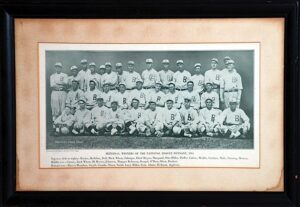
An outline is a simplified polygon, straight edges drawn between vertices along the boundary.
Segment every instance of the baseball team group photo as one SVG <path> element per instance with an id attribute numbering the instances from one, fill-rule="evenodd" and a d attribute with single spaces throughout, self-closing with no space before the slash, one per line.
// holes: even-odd
<path id="1" fill-rule="evenodd" d="M 225 50 L 211 51 L 69 51 L 46 51 L 46 74 L 45 81 L 46 89 L 46 141 L 48 149 L 79 148 L 117 148 L 177 149 L 198 148 L 208 149 L 212 148 L 253 149 L 254 97 L 254 52 L 250 50 L 232 51 Z"/>

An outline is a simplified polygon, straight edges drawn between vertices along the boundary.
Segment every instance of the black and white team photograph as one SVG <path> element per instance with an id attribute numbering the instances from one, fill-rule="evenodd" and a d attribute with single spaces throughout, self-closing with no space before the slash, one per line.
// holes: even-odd
<path id="1" fill-rule="evenodd" d="M 45 88 L 46 92 L 46 145 L 47 149 L 163 149 L 253 149 L 254 105 L 254 52 L 250 50 L 220 50 L 210 51 L 73 51 L 63 50 L 46 52 Z"/>

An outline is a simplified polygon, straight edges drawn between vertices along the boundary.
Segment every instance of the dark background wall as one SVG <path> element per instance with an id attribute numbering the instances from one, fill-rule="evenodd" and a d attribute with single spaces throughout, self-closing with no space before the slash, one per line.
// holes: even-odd
<path id="1" fill-rule="evenodd" d="M 210 69 L 210 60 L 213 58 L 219 58 L 219 69 L 223 69 L 225 66 L 222 59 L 226 56 L 230 56 L 235 61 L 235 65 L 238 73 L 241 75 L 244 89 L 242 95 L 240 107 L 244 110 L 251 120 L 251 126 L 253 126 L 254 84 L 254 52 L 249 50 L 250 51 L 135 51 L 126 52 L 122 51 L 103 52 L 95 51 L 46 51 L 46 78 L 45 76 L 46 83 L 47 123 L 51 123 L 50 90 L 50 82 L 49 84 L 50 75 L 55 72 L 54 67 L 55 62 L 62 62 L 63 66 L 63 72 L 69 75 L 71 66 L 74 65 L 80 66 L 80 59 L 86 59 L 90 62 L 96 62 L 98 69 L 101 64 L 110 61 L 113 65 L 113 70 L 115 70 L 114 65 L 118 62 L 122 62 L 125 71 L 128 60 L 133 60 L 135 63 L 136 71 L 141 74 L 146 67 L 145 61 L 148 57 L 153 59 L 153 67 L 157 70 L 161 70 L 162 66 L 160 62 L 164 59 L 170 59 L 170 69 L 176 72 L 176 60 L 181 59 L 184 61 L 185 69 L 191 72 L 192 76 L 194 73 L 194 63 L 201 62 L 203 73 Z"/>

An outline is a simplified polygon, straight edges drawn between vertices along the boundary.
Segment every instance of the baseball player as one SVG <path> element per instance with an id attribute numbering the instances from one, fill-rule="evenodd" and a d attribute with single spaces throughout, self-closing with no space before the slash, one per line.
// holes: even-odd
<path id="1" fill-rule="evenodd" d="M 145 95 L 150 93 L 149 90 L 147 90 L 143 89 L 143 81 L 142 79 L 138 79 L 136 82 L 136 89 L 132 90 L 130 94 L 130 97 L 132 101 L 134 98 L 139 100 L 139 107 L 144 108 L 146 107 L 147 100 Z"/>
<path id="2" fill-rule="evenodd" d="M 61 114 L 65 107 L 66 98 L 67 94 L 66 92 L 67 88 L 68 78 L 67 74 L 63 73 L 62 72 L 62 63 L 58 62 L 54 64 L 55 72 L 55 73 L 50 76 L 50 86 L 52 91 L 51 92 L 51 100 L 52 120 L 54 121 Z"/>
<path id="3" fill-rule="evenodd" d="M 60 116 L 54 121 L 55 128 L 56 130 L 55 135 L 59 135 L 59 133 L 63 134 L 64 135 L 68 134 L 70 129 L 74 122 L 74 117 L 71 113 L 71 109 L 70 106 L 66 105 L 64 110 Z"/>
<path id="4" fill-rule="evenodd" d="M 145 89 L 154 88 L 156 82 L 160 80 L 159 73 L 152 67 L 153 61 L 153 60 L 149 58 L 150 59 L 146 59 L 146 61 L 147 69 L 142 72 L 142 78 L 144 82 L 144 84 L 143 86 Z"/>
<path id="5" fill-rule="evenodd" d="M 78 104 L 79 100 L 84 96 L 84 92 L 80 89 L 79 88 L 79 80 L 77 79 L 73 79 L 72 82 L 72 87 L 70 91 L 68 93 L 66 99 L 66 104 L 70 106 L 72 108 L 76 108 L 77 110 L 79 106 Z"/>
<path id="6" fill-rule="evenodd" d="M 116 63 L 116 68 L 118 79 L 118 84 L 122 83 L 126 83 L 127 81 L 128 75 L 128 71 L 125 71 L 124 72 L 122 63 Z"/>
<path id="7" fill-rule="evenodd" d="M 118 108 L 118 102 L 116 101 L 112 101 L 111 104 L 111 109 L 108 110 L 107 117 L 107 121 L 106 130 L 109 131 L 112 136 L 118 134 L 116 133 L 120 133 L 123 129 L 124 131 L 124 120 L 125 120 L 124 116 L 124 112 Z"/>
<path id="8" fill-rule="evenodd" d="M 206 92 L 204 92 L 201 96 L 201 108 L 205 108 L 206 106 L 206 101 L 208 98 L 212 100 L 213 100 L 213 108 L 219 108 L 220 106 L 219 99 L 219 95 L 214 91 L 213 90 L 213 84 L 209 82 L 207 82 L 206 85 Z"/>
<path id="9" fill-rule="evenodd" d="M 99 74 L 97 73 L 96 72 L 96 64 L 93 62 L 91 62 L 88 67 L 90 71 L 91 71 L 89 75 L 86 76 L 86 81 L 85 81 L 87 85 L 86 86 L 86 91 L 90 90 L 90 84 L 89 86 L 90 80 L 95 80 L 96 82 L 96 88 L 99 89 L 100 89 L 101 82 L 101 78 Z"/>
<path id="10" fill-rule="evenodd" d="M 71 74 L 68 78 L 68 89 L 70 90 L 72 86 L 72 83 L 73 79 L 76 79 L 80 81 L 81 78 L 78 73 L 78 67 L 74 65 L 70 67 L 71 73 Z M 79 87 L 81 90 L 80 86 L 79 84 Z"/>
<path id="11" fill-rule="evenodd" d="M 150 99 L 156 102 L 156 106 L 160 107 L 164 107 L 165 105 L 165 96 L 166 96 L 161 90 L 161 85 L 162 85 L 160 81 L 159 81 L 155 83 L 155 89 L 151 92 L 150 90 L 149 94 L 149 98 L 147 99 L 151 100 Z M 146 106 L 146 109 L 148 106 L 150 105 Z"/>
<path id="12" fill-rule="evenodd" d="M 93 109 L 97 104 L 97 97 L 99 97 L 101 92 L 96 88 L 97 80 L 92 79 L 91 81 L 90 79 L 89 86 L 89 90 L 87 90 L 84 94 L 84 96 L 86 100 L 86 108 L 89 110 Z"/>
<path id="13" fill-rule="evenodd" d="M 181 92 L 183 98 L 184 97 L 190 97 L 188 98 L 192 101 L 191 102 L 190 106 L 194 108 L 196 110 L 198 110 L 200 107 L 200 96 L 198 92 L 194 90 L 194 85 L 193 81 L 188 81 L 187 84 L 187 90 Z"/>
<path id="14" fill-rule="evenodd" d="M 201 71 L 202 67 L 201 69 L 201 65 L 200 63 L 196 63 L 194 67 L 195 69 L 195 74 L 191 77 L 191 81 L 193 81 L 194 85 L 194 89 L 201 97 L 201 95 L 204 91 L 205 87 L 205 84 L 204 77 L 201 72 L 203 71 Z"/>
<path id="15" fill-rule="evenodd" d="M 172 80 L 173 82 L 173 78 L 174 72 L 169 69 L 169 61 L 168 59 L 164 59 L 162 62 L 163 68 L 163 70 L 159 71 L 160 81 L 161 79 L 162 85 L 162 89 L 166 94 L 168 89 L 168 85 Z"/>
<path id="16" fill-rule="evenodd" d="M 72 133 L 75 135 L 83 134 L 85 131 L 85 125 L 90 122 L 91 114 L 90 110 L 87 110 L 85 106 L 86 102 L 84 98 L 81 98 L 79 101 L 79 109 L 77 110 L 76 111 L 74 115 L 74 123 Z"/>
<path id="17" fill-rule="evenodd" d="M 154 135 L 159 137 L 163 135 L 163 131 L 162 133 L 163 127 L 163 123 L 160 121 L 162 120 L 161 115 L 161 110 L 158 110 L 156 107 L 156 102 L 152 100 L 150 100 L 149 103 L 149 109 L 147 109 L 144 113 L 143 119 L 143 123 L 144 125 L 140 127 L 140 131 L 142 132 L 146 131 L 146 136 L 149 136 Z"/>
<path id="18" fill-rule="evenodd" d="M 225 66 L 226 67 L 221 70 L 222 74 L 229 69 L 227 69 L 227 64 L 228 60 L 232 60 L 231 59 L 229 56 L 225 56 L 223 59 L 223 61 Z"/>
<path id="19" fill-rule="evenodd" d="M 172 99 L 173 100 L 173 104 L 175 108 L 180 109 L 183 104 L 183 100 L 181 95 L 182 95 L 180 92 L 175 90 L 175 86 L 174 82 L 170 82 L 168 85 L 169 89 L 169 91 L 166 95 L 167 98 L 168 96 L 168 99 Z"/>
<path id="20" fill-rule="evenodd" d="M 211 69 L 205 72 L 205 76 L 204 74 L 205 79 L 205 83 L 209 82 L 212 83 L 213 89 L 214 91 L 218 93 L 219 96 L 220 92 L 220 82 L 222 77 L 222 73 L 218 68 L 217 70 L 218 63 L 218 59 L 216 58 L 212 58 L 211 61 Z"/>
<path id="21" fill-rule="evenodd" d="M 85 87 L 87 83 L 85 83 L 86 79 L 86 78 L 91 72 L 88 68 L 88 61 L 86 59 L 82 59 L 80 63 L 81 67 L 81 69 L 78 73 L 78 74 L 80 78 L 79 88 L 82 90 L 84 90 L 87 88 Z"/>
<path id="22" fill-rule="evenodd" d="M 95 135 L 97 135 L 104 132 L 105 127 L 107 123 L 107 118 L 108 108 L 104 106 L 104 103 L 103 98 L 98 96 L 97 99 L 97 106 L 94 107 L 91 111 L 91 116 L 90 123 L 89 121 L 86 125 L 86 129 L 87 127 L 88 131 Z"/>
<path id="23" fill-rule="evenodd" d="M 214 136 L 218 135 L 218 132 L 220 128 L 219 117 L 222 112 L 221 110 L 213 108 L 213 100 L 209 98 L 207 98 L 205 102 L 206 103 L 206 107 L 200 110 L 199 113 L 200 122 L 198 125 L 198 131 L 201 135 L 205 133 L 206 133 L 207 136 Z"/>
<path id="24" fill-rule="evenodd" d="M 178 70 L 179 71 L 175 72 L 173 77 L 176 87 L 176 89 L 182 91 L 187 89 L 187 82 L 190 80 L 191 76 L 190 72 L 189 72 L 184 69 L 184 65 L 183 60 L 177 60 L 176 65 L 177 63 Z"/>
<path id="25" fill-rule="evenodd" d="M 168 136 L 172 134 L 172 133 L 175 135 L 179 135 L 181 132 L 181 125 L 180 127 L 181 117 L 179 112 L 177 108 L 173 108 L 173 100 L 171 99 L 167 99 L 166 104 L 167 106 L 168 107 L 161 110 L 162 119 L 164 135 Z"/>
<path id="26" fill-rule="evenodd" d="M 225 107 L 228 108 L 229 106 L 229 100 L 233 97 L 237 98 L 238 105 L 239 107 L 240 103 L 243 87 L 241 77 L 238 73 L 234 68 L 234 61 L 232 60 L 228 60 L 227 63 L 228 70 L 223 73 L 221 85 L 220 96 L 221 102 L 225 102 Z"/>
<path id="27" fill-rule="evenodd" d="M 110 62 L 106 62 L 105 64 L 106 72 L 102 77 L 103 83 L 104 85 L 105 83 L 109 84 L 110 88 L 110 90 L 115 90 L 118 83 L 118 76 L 116 72 L 112 71 L 112 66 Z"/>
<path id="28" fill-rule="evenodd" d="M 131 135 L 137 132 L 137 131 L 140 127 L 140 124 L 141 126 L 143 121 L 142 119 L 142 115 L 144 112 L 144 110 L 143 109 L 139 107 L 139 101 L 137 98 L 133 98 L 132 100 L 131 107 L 128 111 L 127 109 L 126 115 L 127 115 L 125 119 L 125 128 L 129 133 Z"/>
<path id="29" fill-rule="evenodd" d="M 103 97 L 104 105 L 108 108 L 112 107 L 111 106 L 112 97 L 114 97 L 116 93 L 115 91 L 111 91 L 110 88 L 109 83 L 105 83 L 103 86 L 103 91 L 100 96 Z"/>
<path id="30" fill-rule="evenodd" d="M 104 76 L 106 70 L 105 67 L 105 65 L 100 65 L 99 70 L 100 83 L 99 90 L 102 91 L 103 91 L 104 78 L 105 74 Z"/>
<path id="31" fill-rule="evenodd" d="M 123 110 L 128 109 L 130 107 L 130 103 L 131 99 L 130 101 L 131 96 L 130 92 L 126 90 L 126 86 L 124 82 L 121 82 L 119 85 L 119 92 L 114 92 L 116 93 L 112 96 L 112 100 L 116 101 L 120 104 L 118 104 L 120 109 Z"/>
<path id="32" fill-rule="evenodd" d="M 125 82 L 127 90 L 133 90 L 136 86 L 136 82 L 137 80 L 141 80 L 141 78 L 140 74 L 135 71 L 134 72 L 135 66 L 133 65 L 135 65 L 134 61 L 128 61 L 128 67 L 127 65 L 128 69 L 127 78 L 125 78 Z"/>
<path id="33" fill-rule="evenodd" d="M 185 97 L 187 98 L 184 98 L 184 106 L 180 109 L 181 121 L 181 126 L 184 131 L 184 136 L 187 137 L 192 137 L 193 134 L 197 133 L 197 125 L 199 121 L 198 114 L 196 110 L 192 107 L 191 106 L 191 100 L 189 97 Z"/>
<path id="34" fill-rule="evenodd" d="M 232 97 L 234 98 L 231 98 L 229 103 L 230 107 L 226 109 L 222 112 L 220 116 L 220 120 L 221 126 L 220 131 L 223 135 L 228 136 L 230 137 L 228 138 L 237 138 L 241 136 L 244 137 L 246 136 L 250 128 L 250 122 L 249 118 L 242 109 L 238 108 L 237 107 L 238 103 L 236 98 Z"/>

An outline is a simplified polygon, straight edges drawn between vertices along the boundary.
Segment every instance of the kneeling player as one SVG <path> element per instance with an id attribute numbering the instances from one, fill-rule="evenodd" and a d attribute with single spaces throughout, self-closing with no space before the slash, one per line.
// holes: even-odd
<path id="1" fill-rule="evenodd" d="M 79 109 L 75 111 L 74 118 L 75 120 L 73 128 L 72 133 L 76 135 L 81 134 L 83 134 L 85 130 L 85 126 L 90 120 L 91 116 L 90 111 L 86 109 L 86 103 L 85 99 L 80 99 L 79 102 Z"/>
<path id="2" fill-rule="evenodd" d="M 184 98 L 184 107 L 181 108 L 180 112 L 182 123 L 182 128 L 184 131 L 184 136 L 188 137 L 192 137 L 192 134 L 196 134 L 197 132 L 197 124 L 199 120 L 197 111 L 193 108 L 191 106 L 191 100 L 189 97 L 185 97 L 187 98 Z"/>
<path id="3" fill-rule="evenodd" d="M 206 104 L 206 108 L 201 109 L 199 113 L 200 118 L 200 122 L 198 126 L 198 130 L 200 134 L 202 134 L 206 133 L 207 136 L 211 136 L 218 135 L 219 127 L 220 129 L 219 119 L 220 113 L 221 115 L 221 110 L 213 108 L 213 100 L 209 98 L 207 98 L 205 102 Z"/>
<path id="4" fill-rule="evenodd" d="M 144 121 L 142 122 L 145 124 L 140 127 L 140 131 L 142 132 L 146 131 L 146 136 L 150 136 L 153 135 L 158 136 L 162 136 L 163 134 L 162 129 L 163 131 L 163 124 L 161 121 L 161 111 L 157 109 L 156 104 L 156 102 L 152 100 L 150 100 L 149 103 L 149 109 L 145 111 Z"/>
<path id="5" fill-rule="evenodd" d="M 179 135 L 181 132 L 180 122 L 181 120 L 180 114 L 178 110 L 178 109 L 173 108 L 173 100 L 171 99 L 167 99 L 167 108 L 162 109 L 162 116 L 164 128 L 163 127 L 164 135 L 166 135 L 167 136 L 172 134 L 173 133 L 175 135 Z"/>
<path id="6" fill-rule="evenodd" d="M 248 132 L 250 128 L 250 122 L 248 117 L 242 109 L 238 108 L 237 107 L 238 103 L 236 98 L 232 98 L 229 103 L 230 107 L 224 110 L 221 115 L 220 118 L 221 127 L 220 130 L 221 133 L 226 136 L 226 134 L 230 138 L 236 138 L 241 137 L 239 136 L 245 137 Z"/>
<path id="7" fill-rule="evenodd" d="M 64 135 L 68 134 L 69 132 L 70 127 L 73 125 L 74 121 L 74 117 L 71 112 L 71 107 L 67 105 L 62 113 L 54 122 L 55 130 L 56 128 L 55 135 L 59 135 L 59 133 L 63 134 Z"/>
<path id="8" fill-rule="evenodd" d="M 117 134 L 118 133 L 122 132 L 124 129 L 124 112 L 118 108 L 118 102 L 116 101 L 112 101 L 111 104 L 111 108 L 112 109 L 108 110 L 107 117 L 107 122 L 108 122 L 106 126 L 106 130 L 109 131 L 112 136 Z"/>
<path id="9" fill-rule="evenodd" d="M 137 98 L 133 98 L 132 101 L 132 105 L 131 103 L 132 108 L 127 111 L 127 116 L 125 120 L 125 127 L 127 131 L 128 131 L 130 135 L 134 134 L 139 129 L 141 124 L 142 124 L 142 113 L 145 111 L 139 107 L 139 101 Z"/>
<path id="10" fill-rule="evenodd" d="M 97 106 L 92 109 L 91 112 L 91 118 L 90 122 L 86 124 L 86 126 L 89 132 L 90 132 L 93 134 L 98 135 L 98 134 L 103 132 L 105 127 L 107 123 L 107 119 L 106 119 L 108 111 L 108 108 L 104 106 L 104 101 L 102 97 L 97 97 Z"/>

